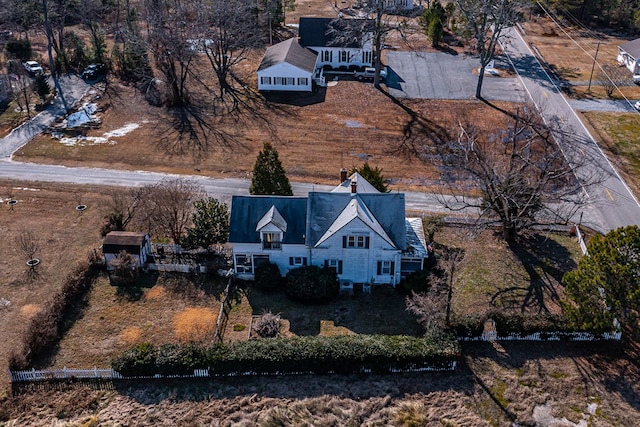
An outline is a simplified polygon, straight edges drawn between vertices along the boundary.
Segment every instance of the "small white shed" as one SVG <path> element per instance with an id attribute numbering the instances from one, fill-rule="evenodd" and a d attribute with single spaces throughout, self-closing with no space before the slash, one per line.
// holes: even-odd
<path id="1" fill-rule="evenodd" d="M 313 79 L 316 66 L 317 55 L 309 50 L 299 45 L 296 38 L 291 38 L 268 48 L 257 70 L 258 80 L 258 89 L 261 91 L 305 91 L 310 92 L 313 88 Z"/>
<path id="2" fill-rule="evenodd" d="M 102 247 L 103 252 L 107 266 L 109 266 L 111 261 L 116 258 L 122 250 L 132 255 L 136 262 L 136 267 L 145 267 L 152 251 L 151 246 L 150 237 L 148 233 L 139 232 L 117 231 L 112 231 L 105 236 Z"/>

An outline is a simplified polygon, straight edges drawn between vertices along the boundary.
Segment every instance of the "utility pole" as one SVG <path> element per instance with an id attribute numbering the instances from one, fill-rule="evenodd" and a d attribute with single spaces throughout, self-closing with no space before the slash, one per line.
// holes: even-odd
<path id="1" fill-rule="evenodd" d="M 598 53 L 601 42 L 597 42 L 597 44 L 596 51 L 594 56 L 594 60 L 591 71 L 588 88 L 588 91 L 590 91 L 592 80 L 594 69 L 596 64 L 597 58 Z"/>

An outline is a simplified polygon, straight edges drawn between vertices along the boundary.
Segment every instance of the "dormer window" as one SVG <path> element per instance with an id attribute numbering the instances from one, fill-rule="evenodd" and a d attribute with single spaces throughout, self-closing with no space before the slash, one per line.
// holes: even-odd
<path id="1" fill-rule="evenodd" d="M 264 250 L 281 250 L 281 233 L 275 232 L 262 232 L 262 245 Z"/>

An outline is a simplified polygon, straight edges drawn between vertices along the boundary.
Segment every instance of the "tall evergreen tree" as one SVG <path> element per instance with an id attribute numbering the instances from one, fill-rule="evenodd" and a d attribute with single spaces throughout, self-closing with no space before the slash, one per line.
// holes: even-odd
<path id="1" fill-rule="evenodd" d="M 606 236 L 596 235 L 590 241 L 587 248 L 589 252 L 580 261 L 577 269 L 564 275 L 565 294 L 570 298 L 564 307 L 568 318 L 574 325 L 580 328 L 600 330 L 609 330 L 616 319 L 622 324 L 639 331 L 638 319 L 640 315 L 640 227 L 633 225 L 610 231 Z"/>
<path id="2" fill-rule="evenodd" d="M 353 167 L 350 172 L 350 174 L 357 172 L 379 191 L 383 193 L 389 192 L 388 186 L 385 183 L 385 179 L 382 174 L 382 170 L 378 167 L 372 167 L 366 162 L 360 167 Z"/>
<path id="3" fill-rule="evenodd" d="M 183 246 L 189 249 L 194 249 L 199 247 L 206 248 L 213 244 L 222 244 L 227 242 L 229 230 L 230 213 L 227 205 L 212 197 L 207 197 L 194 203 L 195 210 L 192 216 L 193 226 L 187 230 L 187 236 L 183 242 Z"/>
<path id="4" fill-rule="evenodd" d="M 276 195 L 289 196 L 293 195 L 292 189 L 283 167 L 278 157 L 278 153 L 269 142 L 264 143 L 262 151 L 258 154 L 256 162 L 254 166 L 252 180 L 249 192 L 253 195 Z"/>

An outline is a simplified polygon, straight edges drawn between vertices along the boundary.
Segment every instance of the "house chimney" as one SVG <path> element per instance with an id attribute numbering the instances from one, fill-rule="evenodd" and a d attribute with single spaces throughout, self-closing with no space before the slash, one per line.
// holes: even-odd
<path id="1" fill-rule="evenodd" d="M 354 180 L 352 180 L 351 183 L 351 193 L 357 193 L 357 182 Z"/>
<path id="2" fill-rule="evenodd" d="M 342 168 L 340 171 L 340 181 L 341 185 L 345 180 L 346 182 L 347 176 L 347 170 L 346 168 Z"/>

